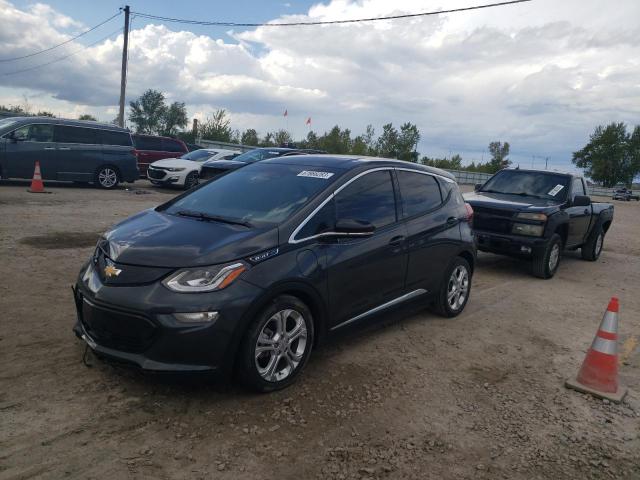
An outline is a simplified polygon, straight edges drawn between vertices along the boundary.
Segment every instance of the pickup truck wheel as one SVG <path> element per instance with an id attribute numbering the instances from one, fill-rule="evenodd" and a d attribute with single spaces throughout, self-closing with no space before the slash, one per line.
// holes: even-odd
<path id="1" fill-rule="evenodd" d="M 587 240 L 587 242 L 582 246 L 581 251 L 581 255 L 584 260 L 591 261 L 596 261 L 599 257 L 601 253 L 603 248 L 604 236 L 605 234 L 601 226 L 597 225 L 594 229 Z"/>
<path id="2" fill-rule="evenodd" d="M 456 257 L 452 262 L 445 275 L 443 283 L 434 304 L 435 309 L 438 314 L 445 317 L 454 317 L 458 315 L 463 311 L 470 296 L 472 275 L 469 263 L 461 257 Z"/>
<path id="3" fill-rule="evenodd" d="M 563 245 L 561 237 L 557 234 L 554 234 L 551 238 L 545 250 L 534 255 L 533 262 L 533 275 L 540 278 L 547 279 L 552 278 L 555 274 L 559 266 L 562 252 Z"/>

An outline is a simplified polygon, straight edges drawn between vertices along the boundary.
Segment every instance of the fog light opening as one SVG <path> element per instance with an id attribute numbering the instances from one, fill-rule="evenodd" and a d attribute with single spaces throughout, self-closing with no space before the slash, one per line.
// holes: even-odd
<path id="1" fill-rule="evenodd" d="M 182 323 L 212 323 L 216 321 L 219 317 L 219 313 L 214 311 L 215 312 L 201 312 L 179 313 L 174 313 L 173 315 L 175 319 Z"/>

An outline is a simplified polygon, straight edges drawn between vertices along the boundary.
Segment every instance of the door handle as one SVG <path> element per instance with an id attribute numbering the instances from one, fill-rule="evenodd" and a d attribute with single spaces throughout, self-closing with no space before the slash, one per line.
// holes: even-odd
<path id="1" fill-rule="evenodd" d="M 44 147 L 44 150 L 55 150 L 55 147 Z"/>
<path id="2" fill-rule="evenodd" d="M 389 242 L 389 245 L 392 246 L 398 246 L 402 244 L 405 240 L 405 237 L 403 236 L 395 236 L 397 237 L 393 237 Z"/>
<path id="3" fill-rule="evenodd" d="M 457 217 L 449 217 L 446 222 L 447 227 L 448 226 L 452 226 L 458 223 L 458 221 L 459 221 Z"/>
<path id="4" fill-rule="evenodd" d="M 59 147 L 58 150 L 71 150 L 71 148 L 69 147 Z"/>

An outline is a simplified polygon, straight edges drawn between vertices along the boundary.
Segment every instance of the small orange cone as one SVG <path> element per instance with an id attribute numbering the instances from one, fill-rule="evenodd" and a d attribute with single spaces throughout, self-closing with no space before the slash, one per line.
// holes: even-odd
<path id="1" fill-rule="evenodd" d="M 34 174 L 32 180 L 31 185 L 28 191 L 32 193 L 45 193 L 44 186 L 42 179 L 39 161 L 36 160 L 35 165 Z"/>
<path id="2" fill-rule="evenodd" d="M 576 379 L 567 380 L 566 386 L 570 388 L 618 403 L 621 402 L 627 392 L 626 388 L 619 385 L 618 378 L 617 334 L 619 303 L 617 297 L 612 297 L 593 342 L 587 354 Z"/>

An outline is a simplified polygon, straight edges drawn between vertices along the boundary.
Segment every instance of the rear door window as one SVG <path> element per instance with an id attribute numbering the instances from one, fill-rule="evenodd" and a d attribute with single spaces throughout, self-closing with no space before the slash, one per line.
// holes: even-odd
<path id="1" fill-rule="evenodd" d="M 13 137 L 22 141 L 35 142 L 52 142 L 54 134 L 54 126 L 49 124 L 30 124 L 16 129 L 13 133 Z"/>
<path id="2" fill-rule="evenodd" d="M 426 213 L 440 206 L 442 202 L 442 197 L 439 185 L 436 179 L 430 175 L 398 170 L 397 175 L 400 188 L 400 194 L 402 199 L 403 217 L 405 218 Z"/>
<path id="3" fill-rule="evenodd" d="M 98 130 L 94 129 L 61 125 L 56 125 L 54 131 L 54 141 L 58 143 L 92 144 L 100 144 L 100 140 L 98 137 Z"/>
<path id="4" fill-rule="evenodd" d="M 184 152 L 185 150 L 181 143 L 175 140 L 169 139 L 161 139 L 162 141 L 163 149 L 164 151 L 173 152 Z"/>
<path id="5" fill-rule="evenodd" d="M 99 130 L 99 136 L 101 140 L 102 145 L 130 146 L 132 146 L 131 136 L 128 132 L 105 130 Z"/>
<path id="6" fill-rule="evenodd" d="M 349 219 L 369 222 L 377 228 L 383 227 L 396 221 L 396 207 L 394 191 L 390 171 L 386 170 L 369 173 L 352 182 L 335 196 L 336 219 Z"/>
<path id="7" fill-rule="evenodd" d="M 140 150 L 163 151 L 162 139 L 160 137 L 144 136 L 133 136 L 135 147 Z"/>

